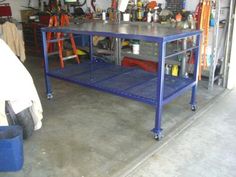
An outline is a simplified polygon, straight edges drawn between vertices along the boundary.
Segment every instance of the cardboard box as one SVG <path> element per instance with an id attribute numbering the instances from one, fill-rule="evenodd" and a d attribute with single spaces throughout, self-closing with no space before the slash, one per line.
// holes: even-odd
<path id="1" fill-rule="evenodd" d="M 38 12 L 34 11 L 36 10 L 21 10 L 21 21 L 27 23 L 29 20 L 29 16 L 33 15 Z"/>

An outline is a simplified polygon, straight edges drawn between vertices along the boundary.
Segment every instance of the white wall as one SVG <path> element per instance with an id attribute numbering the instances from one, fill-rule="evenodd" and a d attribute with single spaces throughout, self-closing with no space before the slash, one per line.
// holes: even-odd
<path id="1" fill-rule="evenodd" d="M 199 2 L 199 0 L 186 0 L 186 10 L 191 11 L 195 11 L 197 6 Z"/>
<path id="2" fill-rule="evenodd" d="M 104 10 L 110 7 L 111 7 L 111 2 L 113 1 L 109 0 L 96 0 L 96 4 L 95 2 L 96 8 L 98 8 Z M 87 4 L 89 8 L 90 7 L 91 1 L 92 0 L 87 0 Z"/>
<path id="3" fill-rule="evenodd" d="M 10 3 L 12 11 L 13 18 L 18 19 L 16 20 L 21 21 L 20 9 L 21 10 L 26 8 L 22 7 L 23 6 L 28 6 L 28 0 L 7 0 L 3 3 Z M 32 0 L 31 6 L 37 6 L 38 2 L 38 0 Z"/>
<path id="4" fill-rule="evenodd" d="M 235 78 L 236 74 L 236 49 L 235 51 L 236 47 L 236 20 L 234 20 L 234 25 L 233 29 L 234 27 L 233 33 L 231 50 L 230 59 L 229 71 L 228 76 L 228 80 L 227 87 L 228 89 L 232 89 L 236 87 L 236 76 Z M 235 13 L 236 11 L 236 6 L 235 8 Z"/>

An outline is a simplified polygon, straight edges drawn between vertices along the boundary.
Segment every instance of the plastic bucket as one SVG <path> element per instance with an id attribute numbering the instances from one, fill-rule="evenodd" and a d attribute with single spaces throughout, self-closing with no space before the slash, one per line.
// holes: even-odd
<path id="1" fill-rule="evenodd" d="M 140 49 L 140 44 L 133 44 L 133 54 L 139 55 Z"/>
<path id="2" fill-rule="evenodd" d="M 0 126 L 0 172 L 17 171 L 21 169 L 22 169 L 24 160 L 23 149 L 23 132 L 21 127 L 19 126 Z"/>
<path id="3" fill-rule="evenodd" d="M 124 13 L 123 16 L 123 21 L 127 22 L 130 21 L 130 14 L 128 13 Z"/>

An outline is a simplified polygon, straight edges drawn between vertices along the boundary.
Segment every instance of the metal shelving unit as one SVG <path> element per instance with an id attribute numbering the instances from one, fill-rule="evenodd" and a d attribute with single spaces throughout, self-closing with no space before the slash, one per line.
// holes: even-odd
<path id="1" fill-rule="evenodd" d="M 219 55 L 219 53 L 222 46 L 227 52 L 227 48 L 230 32 L 231 30 L 232 16 L 234 0 L 230 1 L 227 7 L 222 6 L 221 1 L 222 0 L 216 0 L 216 8 L 215 23 L 213 33 L 212 52 L 211 62 L 209 70 L 209 80 L 208 89 L 212 90 L 214 86 L 214 83 L 217 79 L 219 84 L 222 82 L 218 79 L 223 79 L 223 85 L 225 88 L 225 83 L 227 79 L 227 74 L 226 69 L 227 71 L 227 64 L 228 60 L 227 53 L 225 51 L 225 55 L 222 59 Z M 226 19 L 225 18 L 226 22 L 224 29 L 220 29 L 220 25 L 221 11 L 223 9 L 229 9 L 229 12 L 228 19 Z M 216 68 L 218 63 L 221 58 L 222 62 L 221 67 L 221 72 L 217 74 L 216 73 Z M 227 39 L 225 40 L 220 40 L 220 30 L 223 30 L 223 37 Z"/>
<path id="2" fill-rule="evenodd" d="M 190 89 L 192 89 L 191 101 L 190 102 L 193 112 L 196 108 L 196 92 L 198 80 L 199 50 L 201 31 L 195 30 L 182 30 L 160 27 L 154 24 L 149 24 L 148 28 L 140 24 L 111 23 L 97 22 L 88 22 L 78 25 L 72 25 L 68 27 L 56 28 L 42 28 L 43 43 L 44 49 L 45 74 L 46 90 L 48 98 L 52 98 L 52 89 L 50 79 L 51 77 L 103 91 L 153 105 L 155 107 L 156 113 L 153 130 L 154 138 L 158 140 L 162 138 L 162 130 L 161 126 L 163 106 L 167 104 Z M 158 48 L 159 54 L 157 58 L 158 64 L 158 69 L 157 73 L 151 73 L 135 68 L 127 68 L 120 66 L 97 61 L 93 56 L 93 37 L 94 35 L 112 37 L 119 39 L 134 39 L 158 43 Z M 65 66 L 65 69 L 50 69 L 48 62 L 46 32 L 56 32 L 71 33 L 89 35 L 90 37 L 90 61 L 91 62 Z M 164 75 L 165 66 L 165 62 L 168 58 L 184 54 L 189 51 L 195 52 L 195 57 L 194 74 L 192 78 L 176 77 Z M 184 50 L 171 54 L 166 54 L 166 43 L 182 39 L 193 36 L 196 36 L 195 45 Z"/>

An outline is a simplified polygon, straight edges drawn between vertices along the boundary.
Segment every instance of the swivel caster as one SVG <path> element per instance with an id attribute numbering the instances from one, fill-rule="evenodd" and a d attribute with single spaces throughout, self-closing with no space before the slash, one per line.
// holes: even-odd
<path id="1" fill-rule="evenodd" d="M 197 106 L 196 105 L 192 105 L 191 108 L 191 109 L 194 113 L 197 109 Z"/>
<path id="2" fill-rule="evenodd" d="M 48 101 L 49 100 L 53 98 L 53 94 L 52 93 L 48 93 L 47 96 Z"/>
<path id="3" fill-rule="evenodd" d="M 158 141 L 159 141 L 164 137 L 162 133 L 154 133 L 154 139 Z"/>

